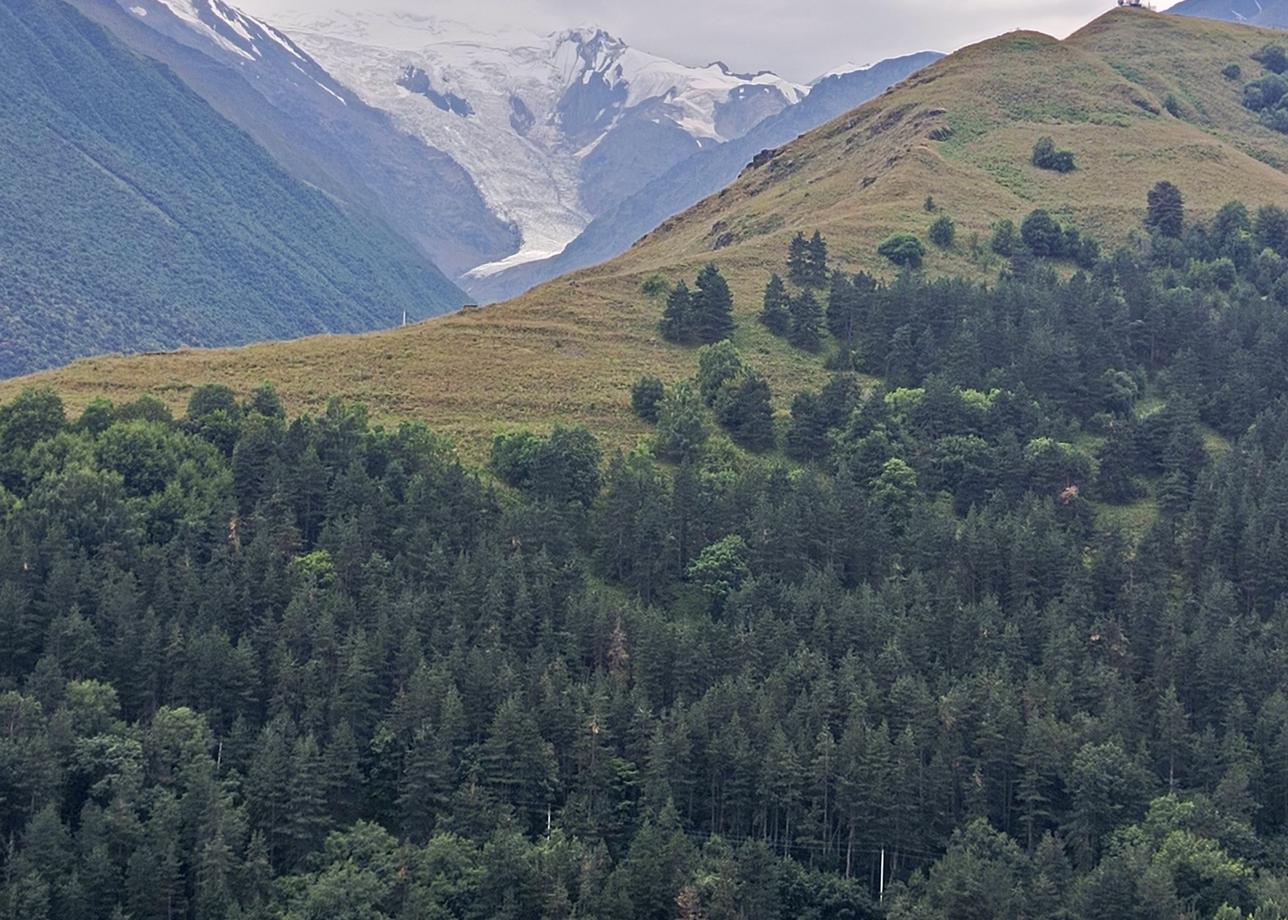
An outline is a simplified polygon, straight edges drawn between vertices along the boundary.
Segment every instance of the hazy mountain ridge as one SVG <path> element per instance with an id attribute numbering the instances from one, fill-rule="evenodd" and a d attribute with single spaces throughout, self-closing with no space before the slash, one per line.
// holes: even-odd
<path id="1" fill-rule="evenodd" d="M 320 333 L 366 331 L 398 324 L 404 309 L 417 320 L 459 307 L 464 294 L 384 227 L 345 216 L 332 201 L 284 173 L 272 158 L 163 68 L 133 53 L 61 0 L 2 0 L 0 7 L 0 169 L 0 235 L 5 241 L 0 300 L 0 376 L 20 374 L 95 353 L 234 344 Z"/>

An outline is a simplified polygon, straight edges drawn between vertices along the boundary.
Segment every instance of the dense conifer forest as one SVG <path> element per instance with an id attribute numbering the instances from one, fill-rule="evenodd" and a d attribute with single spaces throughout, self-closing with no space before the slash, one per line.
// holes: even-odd
<path id="1" fill-rule="evenodd" d="M 822 236 L 796 243 L 766 291 L 765 325 L 828 360 L 836 376 L 780 413 L 753 357 L 711 337 L 726 329 L 728 290 L 714 265 L 670 300 L 664 329 L 703 350 L 692 381 L 641 380 L 632 402 L 655 433 L 637 452 L 609 457 L 583 428 L 501 434 L 488 469 L 468 469 L 430 426 L 378 427 L 354 404 L 291 420 L 268 385 L 243 400 L 221 385 L 197 388 L 182 420 L 151 399 L 69 413 L 54 391 L 33 389 L 0 410 L 0 914 L 6 920 L 390 920 L 406 918 L 892 918 L 1282 918 L 1288 900 L 1288 212 L 1231 205 L 1206 224 L 1187 224 L 1180 190 L 1161 183 L 1136 246 L 1101 256 L 1048 217 L 998 229 L 1008 266 L 995 284 L 925 278 L 910 268 L 889 283 L 832 270 Z"/>

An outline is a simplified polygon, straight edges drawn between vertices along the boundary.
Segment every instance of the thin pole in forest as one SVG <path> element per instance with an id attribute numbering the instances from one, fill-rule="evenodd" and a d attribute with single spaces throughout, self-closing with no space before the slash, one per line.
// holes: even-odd
<path id="1" fill-rule="evenodd" d="M 879 901 L 883 901 L 885 881 L 885 872 L 886 852 L 883 846 L 880 855 L 880 866 L 879 889 Z"/>

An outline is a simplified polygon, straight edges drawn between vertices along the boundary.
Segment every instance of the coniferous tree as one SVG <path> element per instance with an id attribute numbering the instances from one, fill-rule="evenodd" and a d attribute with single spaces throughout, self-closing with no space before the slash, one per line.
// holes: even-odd
<path id="1" fill-rule="evenodd" d="M 822 341 L 821 337 L 823 321 L 823 312 L 814 293 L 809 289 L 791 299 L 790 310 L 791 320 L 789 339 L 796 347 L 809 351 L 816 351 L 821 347 Z"/>
<path id="2" fill-rule="evenodd" d="M 807 245 L 806 250 L 806 281 L 805 286 L 817 288 L 825 287 L 830 274 L 828 262 L 828 250 L 826 242 L 821 233 L 816 230 Z"/>
<path id="3" fill-rule="evenodd" d="M 956 237 L 956 224 L 948 215 L 943 215 L 936 220 L 929 229 L 928 236 L 932 244 L 942 249 L 951 249 Z"/>
<path id="4" fill-rule="evenodd" d="M 661 335 L 669 341 L 680 344 L 688 344 L 694 337 L 695 317 L 694 297 L 687 284 L 681 280 L 669 293 L 660 328 Z"/>
<path id="5" fill-rule="evenodd" d="M 781 336 L 786 335 L 790 326 L 790 315 L 788 308 L 790 297 L 781 277 L 775 272 L 771 277 L 764 294 L 763 306 L 760 315 L 760 321 L 772 334 Z"/>
<path id="6" fill-rule="evenodd" d="M 753 372 L 744 372 L 740 376 L 725 383 L 716 397 L 715 407 L 717 419 L 738 444 L 755 451 L 763 451 L 773 446 L 773 416 L 770 387 L 763 377 Z"/>
<path id="7" fill-rule="evenodd" d="M 1029 214 L 1021 224 L 1020 235 L 1025 245 L 1032 254 L 1039 257 L 1056 258 L 1064 254 L 1065 243 L 1063 229 L 1044 209 L 1037 209 Z"/>
<path id="8" fill-rule="evenodd" d="M 788 455 L 798 460 L 813 461 L 822 458 L 826 451 L 827 438 L 826 422 L 818 396 L 812 393 L 801 393 L 796 396 L 791 407 L 791 420 L 787 430 L 785 447 Z"/>
<path id="9" fill-rule="evenodd" d="M 636 415 L 643 420 L 652 423 L 657 422 L 658 406 L 665 394 L 665 388 L 663 382 L 655 376 L 647 375 L 639 379 L 632 389 L 632 407 Z"/>
<path id="10" fill-rule="evenodd" d="M 1184 225 L 1184 204 L 1180 190 L 1171 182 L 1161 181 L 1152 188 L 1148 195 L 1148 203 L 1145 226 L 1149 229 L 1158 233 L 1165 238 L 1180 239 Z"/>
<path id="11" fill-rule="evenodd" d="M 839 270 L 832 273 L 828 296 L 826 315 L 826 323 L 828 328 L 837 339 L 849 347 L 853 345 L 859 293 L 852 279 Z"/>
<path id="12" fill-rule="evenodd" d="M 732 296 L 727 282 L 714 264 L 709 264 L 698 275 L 693 302 L 693 335 L 695 341 L 708 344 L 718 342 L 729 337 L 734 329 L 732 314 Z"/>
<path id="13" fill-rule="evenodd" d="M 798 232 L 790 241 L 787 265 L 788 271 L 788 279 L 795 285 L 799 287 L 807 286 L 810 282 L 811 272 L 809 244 L 803 232 Z"/>

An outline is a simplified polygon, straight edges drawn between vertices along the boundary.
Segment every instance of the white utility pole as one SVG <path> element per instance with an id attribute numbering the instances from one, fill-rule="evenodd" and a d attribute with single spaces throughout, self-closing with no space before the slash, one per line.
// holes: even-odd
<path id="1" fill-rule="evenodd" d="M 883 846 L 880 856 L 880 868 L 879 891 L 879 901 L 883 901 L 885 881 L 885 870 L 886 854 Z"/>

